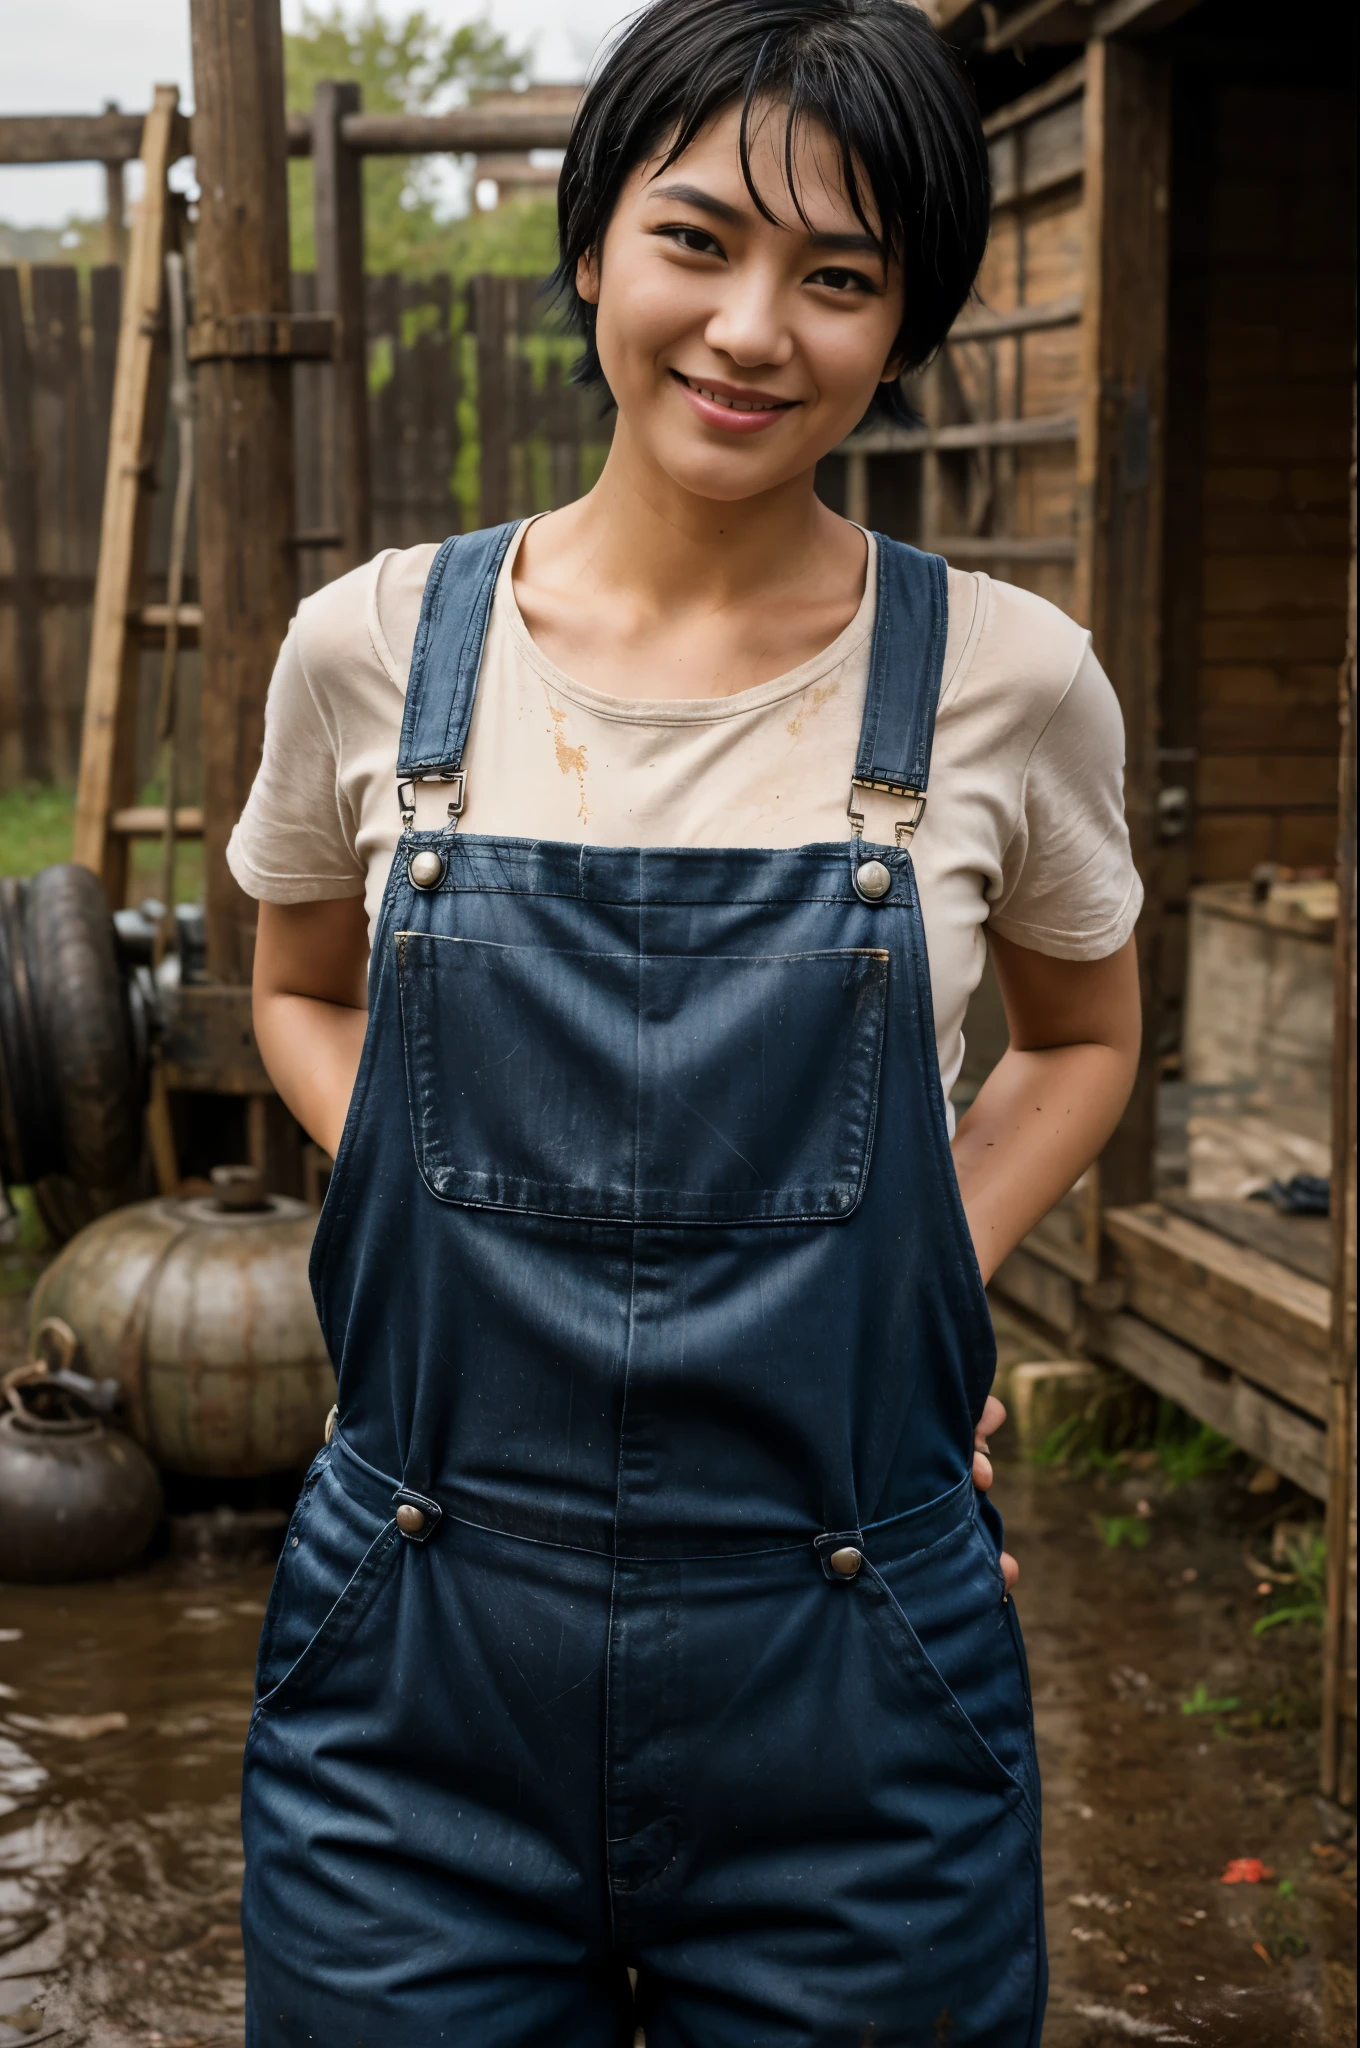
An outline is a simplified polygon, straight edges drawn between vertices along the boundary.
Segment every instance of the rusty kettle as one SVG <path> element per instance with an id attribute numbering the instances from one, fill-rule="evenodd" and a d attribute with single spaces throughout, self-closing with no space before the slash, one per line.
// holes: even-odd
<path id="1" fill-rule="evenodd" d="M 138 1558 L 148 1545 L 164 1510 L 160 1482 L 152 1462 L 135 1442 L 107 1424 L 99 1410 L 110 1405 L 115 1389 L 101 1387 L 69 1369 L 76 1347 L 74 1332 L 51 1317 L 38 1332 L 48 1349 L 53 1339 L 61 1360 L 54 1369 L 46 1358 L 36 1358 L 0 1380 L 0 1581 L 59 1582 L 115 1573 Z"/>

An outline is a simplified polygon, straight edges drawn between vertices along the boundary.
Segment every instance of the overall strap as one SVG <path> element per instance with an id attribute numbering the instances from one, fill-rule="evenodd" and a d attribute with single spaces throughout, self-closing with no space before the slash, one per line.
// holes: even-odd
<path id="1" fill-rule="evenodd" d="M 923 817 L 948 626 L 947 570 L 945 560 L 877 534 L 877 605 L 866 700 L 848 810 L 855 837 L 863 833 L 863 817 L 857 806 L 856 792 L 861 789 L 885 792 L 906 800 L 909 812 L 896 829 L 899 844 L 908 842 Z"/>
<path id="2" fill-rule="evenodd" d="M 436 555 L 426 582 L 409 671 L 397 766 L 403 822 L 409 826 L 414 819 L 414 785 L 421 780 L 439 780 L 450 785 L 450 818 L 455 818 L 463 806 L 463 752 L 470 724 L 493 595 L 500 567 L 520 522 L 515 521 L 443 541 Z"/>

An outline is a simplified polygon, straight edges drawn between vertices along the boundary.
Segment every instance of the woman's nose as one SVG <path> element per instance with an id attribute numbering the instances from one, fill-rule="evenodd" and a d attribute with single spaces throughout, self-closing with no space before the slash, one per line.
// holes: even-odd
<path id="1" fill-rule="evenodd" d="M 711 348 L 746 368 L 775 367 L 788 363 L 793 352 L 793 340 L 781 293 L 772 281 L 753 274 L 745 278 L 731 277 L 705 328 L 705 340 Z"/>

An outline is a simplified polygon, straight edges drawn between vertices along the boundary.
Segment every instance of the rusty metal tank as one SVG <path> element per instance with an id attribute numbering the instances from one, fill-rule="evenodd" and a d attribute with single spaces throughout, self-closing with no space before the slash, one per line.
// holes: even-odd
<path id="1" fill-rule="evenodd" d="M 148 1546 L 164 1511 L 160 1480 L 146 1452 L 99 1413 L 101 1388 L 71 1371 L 51 1372 L 45 1360 L 37 1359 L 5 1376 L 0 1385 L 0 1582 L 66 1582 L 116 1573 L 136 1560 Z"/>
<path id="2" fill-rule="evenodd" d="M 33 1329 L 47 1317 L 62 1317 L 78 1335 L 82 1371 L 118 1379 L 126 1426 L 160 1466 L 176 1472 L 219 1478 L 250 1477 L 304 1467 L 320 1444 L 336 1385 L 309 1289 L 308 1262 L 317 1214 L 300 1200 L 261 1193 L 259 1179 L 249 1168 L 217 1168 L 212 1195 L 152 1200 L 120 1209 L 79 1232 L 46 1271 L 32 1299 Z"/>

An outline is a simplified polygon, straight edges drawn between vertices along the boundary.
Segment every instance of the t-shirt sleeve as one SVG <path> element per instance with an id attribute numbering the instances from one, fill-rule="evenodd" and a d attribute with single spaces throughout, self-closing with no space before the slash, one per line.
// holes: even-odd
<path id="1" fill-rule="evenodd" d="M 1123 804 L 1124 734 L 1122 716 L 1113 688 L 1088 645 L 1071 680 L 1037 738 L 1026 767 L 1017 824 L 1002 859 L 1002 881 L 989 912 L 990 927 L 1015 943 L 1054 957 L 1075 960 L 1100 960 L 1119 950 L 1134 930 L 1144 894 L 1133 863 Z"/>
<path id="2" fill-rule="evenodd" d="M 227 846 L 228 866 L 242 889 L 253 898 L 279 905 L 363 895 L 366 875 L 340 782 L 338 735 L 310 688 L 302 653 L 299 623 L 295 618 L 281 648 L 268 691 L 262 760 L 244 809 Z"/>

